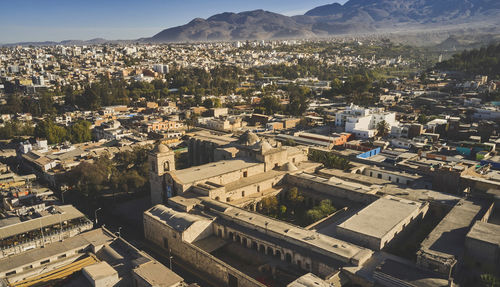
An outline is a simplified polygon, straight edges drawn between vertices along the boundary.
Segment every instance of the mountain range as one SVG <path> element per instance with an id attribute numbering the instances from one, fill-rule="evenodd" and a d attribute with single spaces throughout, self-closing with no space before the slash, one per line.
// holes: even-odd
<path id="1" fill-rule="evenodd" d="M 338 35 L 398 33 L 403 36 L 411 32 L 425 33 L 429 35 L 450 31 L 449 35 L 439 40 L 442 41 L 450 35 L 477 35 L 483 33 L 500 35 L 500 0 L 350 0 L 343 4 L 335 3 L 314 8 L 301 15 L 291 17 L 263 10 L 257 10 L 238 13 L 223 13 L 212 16 L 206 19 L 197 18 L 184 25 L 166 29 L 151 37 L 134 40 L 118 40 L 112 41 L 99 38 L 86 41 L 70 40 L 59 42 L 40 42 L 18 43 L 10 45 L 54 45 L 59 44 L 74 45 L 112 43 L 131 43 L 136 42 L 155 43 L 218 41 L 320 38 Z"/>
<path id="2" fill-rule="evenodd" d="M 198 41 L 247 40 L 325 37 L 335 35 L 398 31 L 420 29 L 455 28 L 459 25 L 466 26 L 494 26 L 500 24 L 500 0 L 350 0 L 343 5 L 335 3 L 314 8 L 301 15 L 290 17 L 275 13 L 262 10 L 258 10 L 238 13 L 224 13 L 215 15 L 207 19 L 197 18 L 185 25 L 166 29 L 150 38 L 140 39 L 147 42 L 175 42 Z"/>

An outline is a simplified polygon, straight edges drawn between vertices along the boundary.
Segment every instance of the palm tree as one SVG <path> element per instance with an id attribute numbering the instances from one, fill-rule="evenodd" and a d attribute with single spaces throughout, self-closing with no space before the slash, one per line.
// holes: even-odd
<path id="1" fill-rule="evenodd" d="M 389 133 L 389 129 L 390 127 L 388 123 L 384 120 L 380 122 L 379 122 L 376 127 L 377 129 L 377 136 L 382 137 L 384 137 L 388 135 Z"/>

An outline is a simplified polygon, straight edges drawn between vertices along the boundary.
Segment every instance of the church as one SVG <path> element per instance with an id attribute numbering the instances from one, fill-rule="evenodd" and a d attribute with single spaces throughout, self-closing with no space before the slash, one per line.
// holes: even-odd
<path id="1" fill-rule="evenodd" d="M 205 131 L 195 134 L 190 138 L 189 152 L 189 158 L 202 158 L 204 163 L 180 170 L 175 170 L 175 152 L 161 143 L 149 154 L 150 166 L 151 199 L 153 205 L 164 203 L 170 198 L 190 192 L 198 195 L 207 196 L 216 200 L 242 206 L 248 203 L 249 199 L 256 202 L 260 197 L 274 195 L 280 192 L 273 188 L 280 183 L 286 175 L 306 171 L 314 171 L 320 164 L 308 161 L 308 148 L 303 146 L 283 146 L 279 143 L 272 143 L 248 131 L 237 137 L 228 135 L 220 136 L 212 136 Z M 199 144 L 191 144 L 195 141 Z"/>

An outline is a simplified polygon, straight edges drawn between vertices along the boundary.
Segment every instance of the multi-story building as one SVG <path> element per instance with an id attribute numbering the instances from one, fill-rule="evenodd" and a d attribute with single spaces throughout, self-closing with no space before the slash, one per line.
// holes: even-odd
<path id="1" fill-rule="evenodd" d="M 389 126 L 389 130 L 394 126 L 398 126 L 399 124 L 395 118 L 396 114 L 393 112 L 385 112 L 384 110 L 375 108 L 371 109 L 363 108 L 352 104 L 344 110 L 337 113 L 335 124 L 336 126 L 345 128 L 345 132 L 352 133 L 355 137 L 362 138 L 371 138 L 375 136 L 377 132 L 377 125 L 384 120 Z"/>

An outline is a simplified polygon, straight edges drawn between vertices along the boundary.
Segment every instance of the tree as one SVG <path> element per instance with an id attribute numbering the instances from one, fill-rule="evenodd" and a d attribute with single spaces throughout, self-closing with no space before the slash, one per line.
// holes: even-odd
<path id="1" fill-rule="evenodd" d="M 263 199 L 261 201 L 260 209 L 264 214 L 275 217 L 278 215 L 278 210 L 279 204 L 278 200 L 275 196 L 271 196 Z"/>
<path id="2" fill-rule="evenodd" d="M 271 96 L 265 96 L 261 98 L 260 105 L 264 110 L 264 113 L 268 115 L 273 115 L 276 113 L 281 112 L 282 108 L 281 104 L 278 99 L 277 97 Z"/>
<path id="3" fill-rule="evenodd" d="M 78 143 L 87 142 L 91 140 L 92 136 L 90 128 L 91 127 L 91 123 L 87 121 L 78 121 L 78 122 L 74 124 L 68 128 L 69 140 L 73 143 Z"/>
<path id="4" fill-rule="evenodd" d="M 500 287 L 500 279 L 497 277 L 491 274 L 483 274 L 480 276 L 482 285 L 486 287 Z"/>
<path id="5" fill-rule="evenodd" d="M 306 216 L 308 220 L 308 224 L 315 222 L 329 215 L 337 210 L 333 207 L 333 206 L 330 200 L 322 200 L 319 205 L 311 209 L 306 212 Z"/>
<path id="6" fill-rule="evenodd" d="M 377 131 L 377 136 L 382 137 L 386 137 L 389 133 L 390 126 L 384 119 L 383 121 L 379 122 L 376 127 Z"/>

